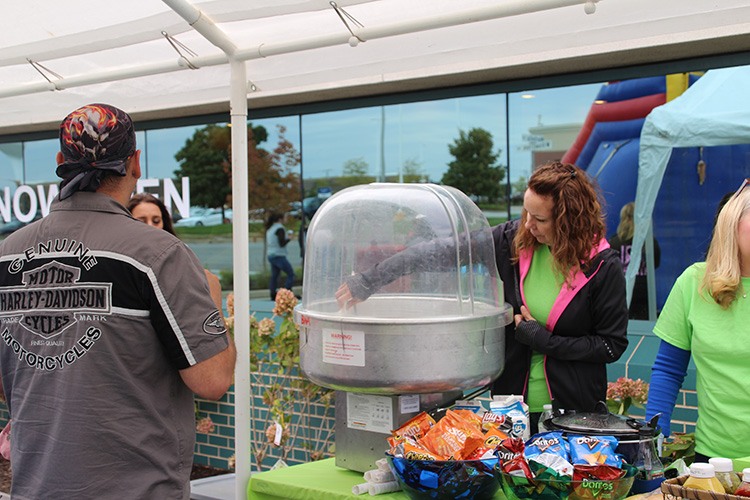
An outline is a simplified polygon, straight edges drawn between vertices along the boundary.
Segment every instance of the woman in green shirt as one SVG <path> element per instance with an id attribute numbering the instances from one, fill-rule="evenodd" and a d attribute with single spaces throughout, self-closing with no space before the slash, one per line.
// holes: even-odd
<path id="1" fill-rule="evenodd" d="M 646 415 L 647 420 L 660 412 L 660 426 L 665 437 L 671 432 L 671 415 L 691 357 L 695 363 L 698 418 L 695 431 L 697 461 L 707 461 L 709 457 L 750 458 L 750 421 L 747 417 L 747 410 L 750 406 L 750 322 L 750 227 L 750 189 L 746 189 L 750 179 L 746 179 L 719 213 L 706 261 L 692 265 L 676 280 L 653 331 L 662 341 L 653 366 Z"/>

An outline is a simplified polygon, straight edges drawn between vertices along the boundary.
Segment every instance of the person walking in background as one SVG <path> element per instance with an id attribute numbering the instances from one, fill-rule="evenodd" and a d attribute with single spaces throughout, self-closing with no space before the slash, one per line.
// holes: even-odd
<path id="1" fill-rule="evenodd" d="M 513 306 L 515 321 L 506 327 L 504 370 L 492 386 L 492 395 L 522 394 L 529 407 L 531 432 L 536 434 L 544 403 L 568 410 L 593 411 L 597 402 L 606 400 L 607 364 L 618 360 L 628 345 L 625 281 L 617 253 L 609 247 L 599 196 L 591 180 L 584 171 L 571 164 L 552 162 L 539 167 L 532 173 L 525 192 L 521 219 L 500 224 L 492 229 L 498 271 L 503 282 L 505 299 Z M 385 284 L 425 263 L 420 257 L 423 247 L 418 245 L 406 249 L 365 272 L 351 276 L 335 293 L 340 307 L 349 307 L 365 299 Z M 455 256 L 455 249 L 444 241 L 445 257 Z"/>
<path id="2" fill-rule="evenodd" d="M 129 201 L 127 207 L 135 219 L 136 219 L 158 229 L 163 229 L 172 235 L 177 236 L 173 226 L 172 217 L 164 204 L 160 199 L 153 195 L 148 193 L 140 193 L 132 196 Z M 211 294 L 220 310 L 222 310 L 222 292 L 221 283 L 218 277 L 207 269 L 203 269 L 208 283 Z"/>
<path id="3" fill-rule="evenodd" d="M 286 276 L 284 288 L 291 290 L 293 286 L 295 277 L 293 268 L 287 257 L 287 246 L 290 241 L 287 237 L 293 234 L 291 230 L 287 231 L 283 224 L 286 215 L 276 212 L 271 212 L 266 223 L 266 239 L 267 257 L 268 261 L 271 265 L 271 274 L 269 283 L 270 299 L 275 300 L 280 273 L 283 272 Z"/>
<path id="4" fill-rule="evenodd" d="M 671 418 L 678 394 L 686 375 L 691 355 L 695 364 L 698 416 L 695 432 L 696 461 L 706 461 L 711 457 L 741 458 L 750 456 L 750 442 L 743 437 L 750 436 L 750 424 L 746 412 L 750 404 L 750 362 L 750 328 L 747 321 L 750 315 L 750 191 L 747 178 L 719 213 L 705 262 L 696 263 L 687 268 L 676 280 L 654 328 L 654 334 L 662 340 L 653 365 L 646 411 L 647 420 L 660 413 L 659 424 L 665 437 L 671 435 Z"/>
<path id="5" fill-rule="evenodd" d="M 11 418 L 12 497 L 22 499 L 59 498 L 91 499 L 114 498 L 190 498 L 190 476 L 195 438 L 194 393 L 206 399 L 219 399 L 233 382 L 236 351 L 196 256 L 177 238 L 133 219 L 125 207 L 142 172 L 131 119 L 124 111 L 106 104 L 90 104 L 73 111 L 61 122 L 57 174 L 62 180 L 58 197 L 52 202 L 48 216 L 10 234 L 0 245 L 0 319 L 4 327 L 0 344 L 0 375 Z"/>
<path id="6" fill-rule="evenodd" d="M 629 202 L 620 209 L 620 221 L 616 233 L 609 241 L 611 248 L 619 253 L 623 274 L 627 271 L 631 256 L 632 243 L 634 232 L 634 202 Z M 629 317 L 633 319 L 648 319 L 648 297 L 647 274 L 647 265 L 644 247 L 641 259 L 641 264 L 635 279 L 634 287 L 629 310 Z M 658 268 L 660 264 L 660 250 L 657 239 L 653 237 L 654 261 L 654 267 Z"/>

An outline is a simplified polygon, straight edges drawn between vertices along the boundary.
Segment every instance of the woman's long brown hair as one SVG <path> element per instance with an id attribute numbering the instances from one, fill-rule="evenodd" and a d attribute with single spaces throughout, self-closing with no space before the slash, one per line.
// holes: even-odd
<path id="1" fill-rule="evenodd" d="M 594 183 L 583 170 L 572 164 L 564 164 L 560 162 L 551 162 L 539 166 L 531 175 L 527 188 L 538 195 L 552 198 L 553 203 L 552 210 L 553 236 L 550 248 L 556 270 L 567 278 L 571 277 L 571 272 L 580 267 L 585 270 L 592 258 L 592 251 L 606 235 L 606 229 L 600 196 Z M 514 241 L 514 259 L 517 261 L 521 249 L 535 249 L 539 244 L 536 239 L 525 226 L 528 214 L 524 208 L 521 217 L 521 223 Z"/>

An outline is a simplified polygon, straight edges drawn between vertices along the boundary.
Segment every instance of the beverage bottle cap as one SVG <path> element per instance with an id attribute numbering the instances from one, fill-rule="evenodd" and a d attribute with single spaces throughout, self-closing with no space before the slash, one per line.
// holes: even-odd
<path id="1" fill-rule="evenodd" d="M 709 458 L 709 463 L 713 465 L 715 469 L 715 472 L 733 472 L 733 464 L 732 460 L 728 458 L 719 457 Z"/>
<path id="2" fill-rule="evenodd" d="M 694 463 L 690 465 L 690 476 L 698 478 L 710 478 L 715 477 L 715 470 L 713 465 L 709 463 Z"/>

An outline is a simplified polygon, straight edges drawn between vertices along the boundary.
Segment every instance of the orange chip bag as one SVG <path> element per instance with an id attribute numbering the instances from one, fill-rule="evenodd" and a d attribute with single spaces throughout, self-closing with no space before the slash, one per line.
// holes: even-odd
<path id="1" fill-rule="evenodd" d="M 472 411 L 463 409 L 452 410 L 466 420 L 472 422 L 476 425 L 477 429 L 481 431 L 482 429 L 482 416 Z"/>
<path id="2" fill-rule="evenodd" d="M 405 437 L 412 437 L 418 440 L 422 438 L 436 423 L 434 419 L 430 415 L 425 412 L 421 412 L 397 429 L 391 432 L 396 439 L 401 439 Z"/>
<path id="3" fill-rule="evenodd" d="M 401 441 L 392 436 L 389 436 L 387 439 L 388 444 L 392 453 L 394 452 L 393 451 L 399 443 Z"/>
<path id="4" fill-rule="evenodd" d="M 413 444 L 408 441 L 404 443 L 403 456 L 405 459 L 414 460 L 421 460 L 442 461 L 447 460 L 447 458 L 434 453 L 421 446 Z"/>
<path id="5" fill-rule="evenodd" d="M 508 438 L 510 436 L 498 428 L 494 427 L 488 430 L 484 435 L 484 441 L 483 446 L 488 448 L 495 449 L 501 445 L 502 441 Z"/>
<path id="6" fill-rule="evenodd" d="M 484 436 L 476 427 L 473 422 L 465 419 L 458 413 L 449 409 L 441 420 L 431 428 L 425 436 L 419 440 L 419 444 L 436 454 L 457 460 L 462 460 L 484 443 Z"/>

